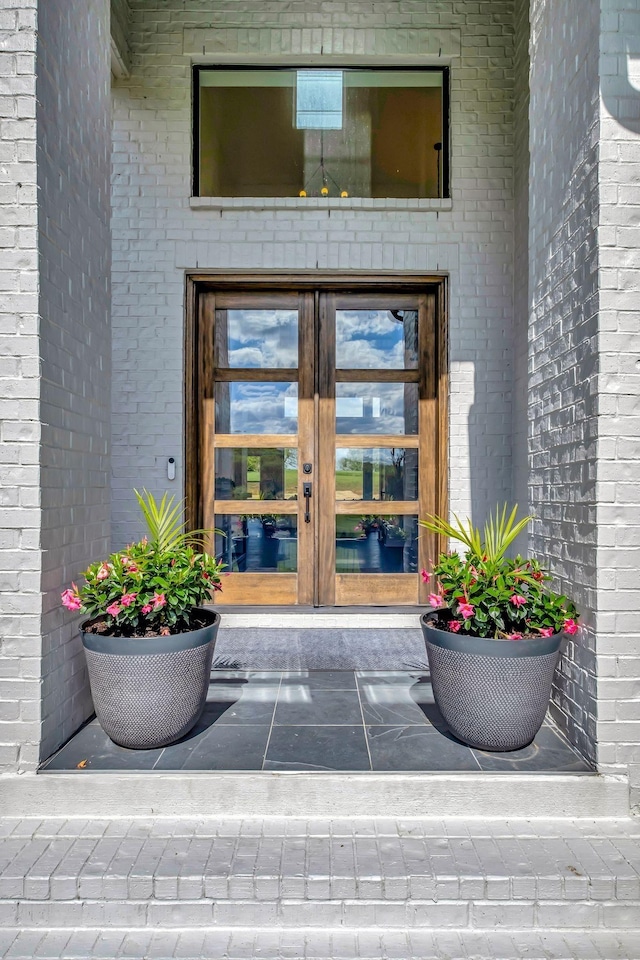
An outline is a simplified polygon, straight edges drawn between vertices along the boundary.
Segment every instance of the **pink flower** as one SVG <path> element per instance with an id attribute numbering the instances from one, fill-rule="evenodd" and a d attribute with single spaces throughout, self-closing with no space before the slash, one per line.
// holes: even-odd
<path id="1" fill-rule="evenodd" d="M 428 583 L 430 579 L 430 574 L 424 569 L 422 569 L 420 573 L 421 573 L 422 580 L 424 583 Z"/>
<path id="2" fill-rule="evenodd" d="M 123 595 L 120 602 L 124 608 L 128 607 L 135 601 L 137 594 L 135 593 L 129 593 Z"/>
<path id="3" fill-rule="evenodd" d="M 515 594 L 510 597 L 510 602 L 512 602 L 516 607 L 520 607 L 527 604 L 526 598 L 517 594 Z"/>
<path id="4" fill-rule="evenodd" d="M 131 573 L 136 573 L 138 572 L 138 568 L 136 564 L 132 562 L 130 562 L 128 566 L 128 572 Z"/>
<path id="5" fill-rule="evenodd" d="M 151 612 L 153 608 L 152 604 L 148 603 L 149 604 L 145 604 L 142 608 L 142 612 L 145 616 L 146 615 Z"/>
<path id="6" fill-rule="evenodd" d="M 61 597 L 61 602 L 65 608 L 71 611 L 77 611 L 82 609 L 82 603 L 78 594 L 76 585 L 72 584 L 73 589 L 67 589 L 62 592 Z"/>
<path id="7" fill-rule="evenodd" d="M 554 631 L 553 628 L 540 628 L 540 634 L 544 637 L 549 637 L 554 635 Z"/>
<path id="8" fill-rule="evenodd" d="M 102 581 L 108 578 L 112 569 L 110 563 L 103 562 L 98 570 L 97 575 L 96 573 L 97 580 Z"/>
<path id="9" fill-rule="evenodd" d="M 569 618 L 564 620 L 564 631 L 568 634 L 572 635 L 577 633 L 578 629 L 578 624 L 573 619 Z"/>
<path id="10" fill-rule="evenodd" d="M 457 633 L 461 629 L 462 625 L 461 621 L 454 620 L 449 622 L 449 628 L 451 632 Z"/>
<path id="11" fill-rule="evenodd" d="M 164 594 L 158 594 L 156 593 L 152 599 L 154 606 L 154 610 L 158 610 L 166 605 L 166 599 Z"/>
<path id="12" fill-rule="evenodd" d="M 466 602 L 459 602 L 459 611 L 464 619 L 470 619 L 474 614 L 474 606 Z"/>
<path id="13" fill-rule="evenodd" d="M 118 602 L 115 601 L 107 607 L 106 611 L 110 616 L 115 617 L 120 613 L 121 608 Z"/>
<path id="14" fill-rule="evenodd" d="M 443 605 L 443 597 L 437 594 L 431 593 L 428 598 L 428 602 L 430 606 L 437 609 Z"/>
<path id="15" fill-rule="evenodd" d="M 523 635 L 522 633 L 513 633 L 509 635 L 508 634 L 508 639 L 511 640 L 517 640 L 522 639 Z"/>

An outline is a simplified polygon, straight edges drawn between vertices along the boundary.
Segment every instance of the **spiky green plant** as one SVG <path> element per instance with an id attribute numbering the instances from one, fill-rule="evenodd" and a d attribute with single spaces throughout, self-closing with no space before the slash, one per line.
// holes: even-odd
<path id="1" fill-rule="evenodd" d="M 442 609 L 441 625 L 452 632 L 488 638 L 516 640 L 525 637 L 542 637 L 563 631 L 574 634 L 577 630 L 577 612 L 573 603 L 565 596 L 552 593 L 545 585 L 552 578 L 536 559 L 508 558 L 506 552 L 533 517 L 528 516 L 517 521 L 517 505 L 509 512 L 506 504 L 490 513 L 482 531 L 467 520 L 463 522 L 455 515 L 453 524 L 440 517 L 431 515 L 419 523 L 429 531 L 462 543 L 466 549 L 463 558 L 456 552 L 442 553 L 431 571 L 421 571 L 425 583 L 434 577 L 434 591 L 429 598 L 429 604 L 437 610 Z"/>
<path id="2" fill-rule="evenodd" d="M 224 566 L 202 548 L 204 531 L 188 531 L 184 530 L 183 503 L 165 493 L 159 502 L 146 489 L 141 493 L 136 489 L 135 493 L 149 535 L 109 557 L 107 561 L 92 563 L 83 575 L 86 582 L 79 588 L 74 584 L 62 594 L 63 605 L 71 611 L 79 611 L 102 619 L 109 632 L 119 636 L 143 636 L 181 632 L 189 629 L 194 608 L 211 602 L 212 592 L 220 589 L 220 575 Z"/>
<path id="3" fill-rule="evenodd" d="M 474 527 L 471 520 L 462 521 L 454 514 L 455 523 L 451 524 L 446 520 L 436 515 L 430 515 L 424 520 L 419 520 L 420 524 L 432 532 L 463 543 L 469 552 L 479 559 L 484 558 L 488 564 L 499 562 L 505 555 L 509 547 L 534 517 L 528 516 L 516 521 L 518 506 L 514 506 L 509 514 L 506 502 L 501 508 L 496 507 L 495 513 L 490 513 L 482 532 L 479 527 Z"/>

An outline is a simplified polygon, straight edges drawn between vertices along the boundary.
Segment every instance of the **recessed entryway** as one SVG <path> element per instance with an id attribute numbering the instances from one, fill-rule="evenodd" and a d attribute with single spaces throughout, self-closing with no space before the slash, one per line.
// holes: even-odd
<path id="1" fill-rule="evenodd" d="M 376 281 L 372 278 L 323 281 L 309 277 L 267 281 L 263 278 L 192 279 L 187 347 L 187 487 L 189 507 L 196 524 L 212 531 L 209 548 L 228 565 L 220 602 L 240 605 L 295 604 L 316 606 L 426 603 L 428 590 L 418 574 L 439 546 L 426 531 L 419 535 L 419 517 L 446 509 L 446 340 L 443 279 Z"/>
<path id="2" fill-rule="evenodd" d="M 112 743 L 95 719 L 82 729 L 42 767 L 42 772 L 139 771 L 219 771 L 431 773 L 529 772 L 564 773 L 588 772 L 590 768 L 551 722 L 547 720 L 530 746 L 508 753 L 489 753 L 468 748 L 449 733 L 435 704 L 427 672 L 417 671 L 213 671 L 205 713 L 193 731 L 178 743 L 155 750 L 127 750 Z"/>

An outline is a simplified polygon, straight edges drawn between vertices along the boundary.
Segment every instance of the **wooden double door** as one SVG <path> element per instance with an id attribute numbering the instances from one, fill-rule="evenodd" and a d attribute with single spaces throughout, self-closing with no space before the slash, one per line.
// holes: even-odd
<path id="1" fill-rule="evenodd" d="M 192 519 L 211 532 L 210 548 L 228 566 L 219 603 L 250 605 L 391 605 L 425 603 L 429 590 L 419 574 L 439 547 L 417 521 L 421 516 L 445 509 L 445 364 L 443 284 L 439 281 L 375 287 L 274 283 L 267 287 L 255 283 L 202 281 L 193 283 L 193 330 L 187 346 L 193 372 L 187 384 L 189 410 L 188 497 Z"/>

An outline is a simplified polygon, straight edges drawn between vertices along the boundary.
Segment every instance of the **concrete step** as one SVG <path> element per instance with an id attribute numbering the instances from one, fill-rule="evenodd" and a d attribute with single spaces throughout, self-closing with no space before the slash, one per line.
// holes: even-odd
<path id="1" fill-rule="evenodd" d="M 66 773 L 7 775 L 0 777 L 0 813 L 6 817 L 22 817 L 27 810 L 32 817 L 75 817 L 80 809 L 86 817 L 266 817 L 374 817 L 409 818 L 443 814 L 450 818 L 494 817 L 496 812 L 516 818 L 577 818 L 626 817 L 629 813 L 629 795 L 627 778 L 583 773 L 358 773 L 250 772 L 230 773 L 208 772 L 133 773 L 82 771 Z"/>
<path id="2" fill-rule="evenodd" d="M 318 929 L 300 928 L 294 931 L 270 930 L 251 928 L 209 928 L 166 931 L 134 930 L 121 928 L 49 929 L 0 929 L 0 956 L 20 960 L 88 960 L 92 958 L 125 958 L 143 960 L 201 960 L 205 958 L 287 960 L 408 960 L 514 960 L 525 957 L 529 960 L 636 960 L 640 955 L 640 938 L 637 932 L 591 931 L 567 931 L 545 934 L 508 930 L 493 931 L 425 930 L 398 931 Z"/>
<path id="3" fill-rule="evenodd" d="M 506 929 L 530 931 L 623 931 L 628 939 L 640 929 L 640 822 L 633 820 L 405 820 L 134 820 L 4 820 L 0 822 L 0 928 L 153 928 L 157 930 L 218 927 L 287 930 L 312 928 L 403 932 L 446 929 L 462 931 Z"/>

